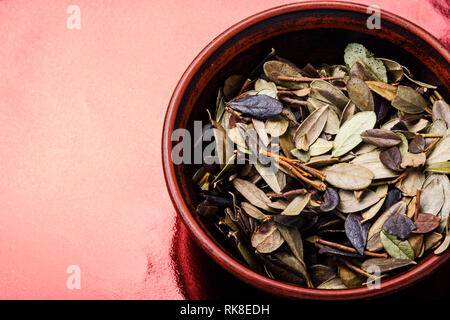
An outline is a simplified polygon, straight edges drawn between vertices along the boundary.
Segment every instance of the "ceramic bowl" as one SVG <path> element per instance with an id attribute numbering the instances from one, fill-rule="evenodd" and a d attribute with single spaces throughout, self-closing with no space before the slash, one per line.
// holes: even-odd
<path id="1" fill-rule="evenodd" d="M 310 289 L 270 279 L 254 272 L 242 264 L 227 251 L 211 234 L 195 213 L 195 206 L 200 201 L 198 192 L 192 181 L 192 176 L 198 166 L 186 164 L 174 165 L 171 160 L 171 153 L 174 143 L 171 139 L 173 130 L 180 128 L 192 129 L 194 119 L 207 121 L 205 106 L 214 106 L 218 89 L 227 77 L 233 74 L 248 74 L 257 62 L 261 61 L 274 47 L 278 55 L 302 66 L 309 62 L 316 66 L 325 62 L 329 64 L 342 64 L 344 48 L 350 42 L 362 43 L 378 56 L 393 59 L 408 67 L 418 80 L 433 83 L 440 83 L 439 90 L 447 100 L 450 86 L 450 54 L 443 44 L 430 34 L 414 24 L 396 15 L 381 10 L 381 29 L 369 29 L 366 23 L 369 16 L 366 6 L 352 3 L 313 1 L 281 6 L 254 15 L 236 24 L 221 34 L 202 50 L 184 73 L 172 95 L 165 117 L 162 140 L 162 156 L 164 172 L 168 190 L 175 209 L 193 237 L 200 245 L 217 263 L 243 281 L 253 286 L 273 294 L 294 298 L 323 299 L 352 299 L 372 297 L 386 294 L 400 290 L 416 282 L 436 270 L 450 258 L 450 250 L 439 256 L 430 253 L 414 267 L 381 283 L 380 289 L 370 289 L 366 287 L 344 290 L 326 290 Z"/>

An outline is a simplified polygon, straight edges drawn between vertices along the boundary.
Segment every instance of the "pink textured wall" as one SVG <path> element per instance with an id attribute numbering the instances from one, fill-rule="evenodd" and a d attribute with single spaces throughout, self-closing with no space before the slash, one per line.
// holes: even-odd
<path id="1" fill-rule="evenodd" d="M 160 142 L 163 118 L 170 95 L 182 73 L 193 58 L 208 42 L 231 25 L 252 14 L 290 1 L 257 0 L 247 1 L 209 1 L 201 0 L 181 1 L 110 1 L 60 0 L 34 1 L 2 0 L 0 7 L 0 298 L 78 298 L 119 299 L 123 298 L 180 299 L 184 297 L 172 266 L 170 251 L 175 230 L 175 214 L 166 191 L 160 160 Z M 429 3 L 422 0 L 373 0 L 357 2 L 377 5 L 411 20 L 440 38 L 448 34 L 449 22 Z M 81 290 L 68 290 L 66 286 L 66 268 L 73 264 L 81 267 Z M 81 8 L 81 30 L 69 30 L 66 26 L 66 9 L 71 3 Z"/>

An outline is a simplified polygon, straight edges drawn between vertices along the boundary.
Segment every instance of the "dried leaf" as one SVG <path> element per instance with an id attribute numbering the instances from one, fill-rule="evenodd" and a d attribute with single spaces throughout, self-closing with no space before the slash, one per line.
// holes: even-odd
<path id="1" fill-rule="evenodd" d="M 269 82 L 263 79 L 257 79 L 255 83 L 254 88 L 257 94 L 264 94 L 269 96 L 273 98 L 277 98 L 277 88 L 275 83 L 273 82 Z"/>
<path id="2" fill-rule="evenodd" d="M 308 203 L 310 199 L 310 194 L 306 193 L 308 194 L 300 195 L 296 196 L 289 204 L 283 212 L 281 213 L 282 215 L 293 216 L 300 214 L 305 207 Z"/>
<path id="3" fill-rule="evenodd" d="M 413 153 L 408 152 L 402 157 L 402 161 L 400 165 L 401 168 L 414 167 L 419 167 L 424 165 L 426 161 L 426 154 L 423 152 L 415 154 Z"/>
<path id="4" fill-rule="evenodd" d="M 391 102 L 392 106 L 401 111 L 406 113 L 415 114 L 423 112 L 427 105 L 425 99 L 416 91 L 411 87 L 399 85 L 398 88 L 397 93 L 395 97 Z"/>
<path id="5" fill-rule="evenodd" d="M 446 135 L 435 147 L 431 152 L 426 162 L 426 164 L 430 165 L 435 163 L 449 161 L 450 159 L 450 147 L 449 149 L 450 141 L 450 135 Z"/>
<path id="6" fill-rule="evenodd" d="M 404 70 L 402 66 L 398 63 L 395 61 L 388 59 L 382 58 L 378 58 L 378 60 L 381 60 L 385 66 L 387 70 L 388 76 L 392 82 L 398 82 L 402 80 L 404 75 Z"/>
<path id="7" fill-rule="evenodd" d="M 241 201 L 241 206 L 245 213 L 246 213 L 251 217 L 258 220 L 263 221 L 267 219 L 269 217 L 263 213 L 257 208 L 251 204 L 243 201 L 242 203 Z"/>
<path id="8" fill-rule="evenodd" d="M 431 213 L 429 214 L 437 215 L 440 211 L 445 201 L 445 189 L 444 182 L 438 178 L 438 175 L 431 175 L 424 181 L 420 202 L 420 212 Z"/>
<path id="9" fill-rule="evenodd" d="M 365 188 L 369 186 L 374 176 L 372 172 L 364 167 L 358 165 L 346 163 L 339 163 L 326 168 L 324 172 L 326 181 L 335 187 L 340 188 L 346 190 L 360 190 Z"/>
<path id="10" fill-rule="evenodd" d="M 284 61 L 272 60 L 264 63 L 263 68 L 265 74 L 269 80 L 277 84 L 287 88 L 294 89 L 301 89 L 305 87 L 305 84 L 296 82 L 280 80 L 279 81 L 278 76 L 291 77 L 302 77 L 302 75 L 297 67 L 291 63 Z"/>
<path id="11" fill-rule="evenodd" d="M 294 140 L 296 148 L 301 150 L 308 151 L 310 146 L 320 135 L 326 123 L 327 118 L 328 106 L 324 106 L 310 114 L 300 125 L 295 133 Z"/>
<path id="12" fill-rule="evenodd" d="M 413 234 L 408 237 L 408 241 L 413 249 L 414 252 L 414 256 L 417 258 L 421 256 L 421 252 L 424 251 L 423 241 L 424 237 L 424 235 L 420 234 Z"/>
<path id="13" fill-rule="evenodd" d="M 404 196 L 414 196 L 416 195 L 416 191 L 422 187 L 423 183 L 425 180 L 425 174 L 419 169 L 414 169 L 410 170 L 405 179 L 404 179 L 396 184 L 396 187 L 402 192 Z"/>
<path id="14" fill-rule="evenodd" d="M 416 135 L 411 141 L 409 144 L 409 152 L 416 154 L 423 152 L 424 152 L 425 148 L 425 140 L 423 136 L 421 135 Z"/>
<path id="15" fill-rule="evenodd" d="M 416 220 L 414 222 L 417 228 L 417 229 L 412 232 L 417 233 L 419 234 L 432 232 L 434 230 L 440 225 L 440 218 L 432 214 L 426 213 L 419 213 Z"/>
<path id="16" fill-rule="evenodd" d="M 359 61 L 355 61 L 357 62 L 354 62 L 349 71 L 349 76 L 352 77 L 356 77 L 362 80 L 367 81 L 376 80 L 376 79 L 372 74 L 365 64 Z"/>
<path id="17" fill-rule="evenodd" d="M 396 147 L 391 147 L 391 148 L 381 151 L 379 155 L 380 160 L 383 164 L 383 165 L 392 170 L 397 171 L 400 169 L 400 166 L 402 162 L 402 157 L 398 148 Z"/>
<path id="18" fill-rule="evenodd" d="M 361 224 L 362 217 L 359 215 L 353 213 L 348 215 L 345 221 L 345 230 L 347 237 L 353 246 L 358 252 L 362 256 L 364 253 L 365 247 L 366 245 L 368 232 L 370 225 L 367 223 Z"/>
<path id="19" fill-rule="evenodd" d="M 396 214 L 405 214 L 407 205 L 404 201 L 399 201 L 386 209 L 381 215 L 374 223 L 369 230 L 368 235 L 367 250 L 372 251 L 377 251 L 382 249 L 383 247 L 380 240 L 380 234 L 382 227 L 386 221 L 388 219 L 392 216 Z"/>
<path id="20" fill-rule="evenodd" d="M 397 93 L 397 87 L 383 82 L 375 81 L 366 81 L 366 85 L 373 91 L 382 97 L 389 101 L 393 101 Z"/>
<path id="21" fill-rule="evenodd" d="M 246 79 L 243 76 L 239 75 L 232 75 L 226 79 L 224 83 L 223 91 L 224 97 L 225 95 L 226 100 L 230 100 L 238 95 L 238 94 L 244 83 Z"/>
<path id="22" fill-rule="evenodd" d="M 316 156 L 321 155 L 327 152 L 332 149 L 333 145 L 334 144 L 330 141 L 320 138 L 318 138 L 310 147 L 309 152 L 310 156 Z"/>
<path id="23" fill-rule="evenodd" d="M 424 236 L 424 250 L 426 251 L 432 248 L 439 243 L 443 236 L 441 233 L 433 232 L 432 233 L 426 234 Z"/>
<path id="24" fill-rule="evenodd" d="M 380 273 L 384 273 L 410 265 L 416 264 L 415 262 L 409 259 L 400 259 L 390 258 L 386 259 L 384 258 L 373 258 L 364 261 L 361 266 L 362 269 L 367 272 L 374 272 L 374 270 L 379 270 Z"/>
<path id="25" fill-rule="evenodd" d="M 269 118 L 280 114 L 284 105 L 278 100 L 273 98 L 266 95 L 255 95 L 253 96 L 247 96 L 236 100 L 229 103 L 228 106 L 232 109 L 244 113 L 261 120 Z"/>
<path id="26" fill-rule="evenodd" d="M 365 64 L 376 78 L 384 82 L 387 82 L 387 72 L 386 68 L 383 63 L 383 62 L 373 57 L 373 54 L 366 49 L 363 45 L 356 43 L 349 43 L 346 48 L 344 54 L 344 60 L 349 68 L 357 61 L 359 61 Z"/>
<path id="27" fill-rule="evenodd" d="M 369 189 L 365 189 L 359 199 L 359 200 L 355 198 L 354 192 L 350 191 L 343 190 L 339 190 L 339 195 L 340 201 L 337 207 L 339 211 L 346 213 L 351 213 L 363 210 L 378 202 L 381 198 L 375 192 Z"/>
<path id="28" fill-rule="evenodd" d="M 444 120 L 448 128 L 449 126 L 450 128 L 450 107 L 445 101 L 441 100 L 438 100 L 434 102 L 432 109 L 432 116 L 433 122 L 439 119 L 440 119 Z"/>
<path id="29" fill-rule="evenodd" d="M 265 147 L 269 146 L 270 140 L 267 134 L 265 126 L 265 122 L 262 121 L 254 118 L 252 118 L 252 123 L 254 128 L 257 133 L 259 138 Z"/>
<path id="30" fill-rule="evenodd" d="M 338 273 L 340 278 L 347 288 L 357 288 L 362 286 L 363 284 L 367 279 L 363 276 L 344 266 L 340 265 L 338 268 Z"/>
<path id="31" fill-rule="evenodd" d="M 381 241 L 387 253 L 392 257 L 398 259 L 407 259 L 414 260 L 414 251 L 410 244 L 407 240 L 402 241 L 398 240 L 395 236 L 389 234 L 384 231 L 381 231 L 380 236 Z"/>
<path id="32" fill-rule="evenodd" d="M 233 184 L 236 190 L 244 196 L 250 203 L 259 208 L 270 211 L 269 205 L 273 203 L 272 202 L 261 189 L 260 189 L 254 184 L 246 180 L 237 178 L 233 180 Z"/>
<path id="33" fill-rule="evenodd" d="M 284 240 L 277 228 L 276 223 L 271 220 L 269 220 L 262 223 L 254 233 L 252 234 L 251 241 L 252 246 L 260 253 L 269 253 L 274 251 L 280 247 L 284 242 Z"/>
<path id="34" fill-rule="evenodd" d="M 383 225 L 382 229 L 388 233 L 403 240 L 405 240 L 410 233 L 414 230 L 417 229 L 415 225 L 410 218 L 409 218 L 404 214 L 397 214 L 388 218 Z"/>
<path id="35" fill-rule="evenodd" d="M 425 171 L 429 172 L 446 174 L 450 174 L 450 161 L 446 161 L 444 162 L 437 162 L 430 165 L 426 167 Z"/>
<path id="36" fill-rule="evenodd" d="M 335 110 L 332 109 L 334 108 L 329 108 L 327 119 L 325 126 L 323 130 L 325 133 L 333 135 L 337 134 L 339 131 L 340 125 L 340 121 L 338 115 Z"/>
<path id="37" fill-rule="evenodd" d="M 323 80 L 314 80 L 310 85 L 310 97 L 320 100 L 324 102 L 335 106 L 341 110 L 346 106 L 349 100 L 342 91 L 328 82 Z"/>
<path id="38" fill-rule="evenodd" d="M 388 168 L 381 162 L 380 157 L 380 150 L 375 150 L 368 153 L 362 154 L 353 159 L 350 163 L 362 166 L 366 168 L 371 171 L 374 175 L 374 179 L 382 179 L 395 177 L 399 175 L 398 173 Z"/>
<path id="39" fill-rule="evenodd" d="M 355 77 L 351 77 L 347 82 L 347 90 L 350 98 L 361 111 L 374 111 L 374 100 L 371 92 L 369 88 L 364 81 L 359 78 Z"/>
<path id="40" fill-rule="evenodd" d="M 376 122 L 376 114 L 372 111 L 363 111 L 365 112 L 360 112 L 355 115 L 349 120 L 344 123 L 335 138 L 334 143 L 332 154 L 333 157 L 338 157 L 343 155 L 351 150 L 359 144 L 362 140 L 360 134 L 365 131 L 373 128 Z"/>
<path id="41" fill-rule="evenodd" d="M 356 105 L 352 102 L 354 101 L 349 100 L 348 104 L 345 107 L 342 112 L 340 120 L 340 126 L 341 126 L 348 120 L 354 116 L 356 108 Z"/>
<path id="42" fill-rule="evenodd" d="M 442 243 L 436 250 L 435 248 L 434 254 L 438 255 L 443 253 L 443 252 L 447 250 L 450 245 L 450 233 L 448 234 L 447 234 Z"/>
<path id="43" fill-rule="evenodd" d="M 363 219 L 361 222 L 363 223 L 371 219 L 379 212 L 383 205 L 386 198 L 387 193 L 388 189 L 388 187 L 385 183 L 385 185 L 378 186 L 376 190 L 376 194 L 380 197 L 380 200 L 369 208 L 365 210 L 361 213 L 361 215 Z"/>
<path id="44" fill-rule="evenodd" d="M 370 144 L 380 147 L 390 147 L 395 146 L 401 143 L 401 139 L 398 135 L 393 132 L 388 130 L 378 129 L 372 129 L 364 131 L 362 134 L 361 132 L 361 137 L 364 142 Z"/>
<path id="45" fill-rule="evenodd" d="M 309 268 L 309 273 L 312 281 L 315 287 L 316 287 L 328 281 L 337 277 L 336 273 L 333 268 L 330 267 L 325 265 L 315 264 L 317 265 L 311 265 Z"/>
<path id="46" fill-rule="evenodd" d="M 288 128 L 289 124 L 288 120 L 287 120 L 281 116 L 277 116 L 266 120 L 265 125 L 266 132 L 272 136 L 273 137 L 278 137 L 284 134 Z"/>
<path id="47" fill-rule="evenodd" d="M 320 207 L 321 212 L 329 212 L 335 209 L 339 203 L 340 201 L 339 195 L 337 191 L 333 188 L 331 187 L 327 187 L 326 191 L 325 191 L 323 199 L 324 203 Z"/>

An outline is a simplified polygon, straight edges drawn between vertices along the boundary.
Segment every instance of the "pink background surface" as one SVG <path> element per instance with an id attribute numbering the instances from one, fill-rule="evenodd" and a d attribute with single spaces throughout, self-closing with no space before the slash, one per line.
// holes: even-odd
<path id="1" fill-rule="evenodd" d="M 0 298 L 7 299 L 165 299 L 204 298 L 212 295 L 196 276 L 207 269 L 222 272 L 209 262 L 199 263 L 206 258 L 188 238 L 184 229 L 178 223 L 166 190 L 160 159 L 160 142 L 163 120 L 167 104 L 179 78 L 198 52 L 222 31 L 249 15 L 290 1 L 206 1 L 202 0 L 180 1 L 82 1 L 24 1 L 2 0 L 0 4 L 0 215 Z M 425 0 L 371 0 L 357 2 L 373 4 L 409 19 L 441 39 L 449 33 L 449 21 Z M 67 8 L 72 3 L 81 8 L 81 30 L 66 29 Z M 78 265 L 81 269 L 81 290 L 69 290 L 66 286 L 68 265 Z M 180 254 L 181 249 L 194 264 L 175 269 L 172 257 Z M 185 283 L 180 284 L 180 272 Z"/>

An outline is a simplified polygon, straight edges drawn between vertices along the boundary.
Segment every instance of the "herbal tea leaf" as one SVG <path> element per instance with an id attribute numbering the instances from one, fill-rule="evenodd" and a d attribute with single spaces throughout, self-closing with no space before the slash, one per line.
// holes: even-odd
<path id="1" fill-rule="evenodd" d="M 269 220 L 262 223 L 256 231 L 252 234 L 251 241 L 252 246 L 260 253 L 269 253 L 274 251 L 280 247 L 284 242 L 284 240 L 277 228 L 276 223 L 270 220 Z"/>
<path id="2" fill-rule="evenodd" d="M 269 118 L 280 114 L 284 105 L 278 100 L 273 98 L 266 95 L 255 95 L 241 98 L 231 102 L 227 105 L 232 109 L 244 113 L 261 120 Z"/>
<path id="3" fill-rule="evenodd" d="M 416 229 L 415 225 L 406 215 L 402 214 L 396 214 L 387 219 L 383 225 L 382 229 L 391 235 L 395 236 L 403 240 L 405 240 L 412 231 Z"/>
<path id="4" fill-rule="evenodd" d="M 282 215 L 293 216 L 300 214 L 301 212 L 305 207 L 308 203 L 310 198 L 310 194 L 306 193 L 308 194 L 300 195 L 296 196 L 289 204 L 283 212 L 281 212 Z"/>
<path id="5" fill-rule="evenodd" d="M 406 113 L 415 114 L 423 112 L 427 105 L 425 99 L 416 91 L 410 87 L 399 85 L 398 88 L 397 93 L 395 97 L 391 102 L 392 106 L 401 111 Z"/>
<path id="6" fill-rule="evenodd" d="M 374 100 L 371 92 L 369 88 L 364 81 L 359 78 L 355 77 L 351 77 L 347 82 L 347 90 L 350 98 L 361 111 L 374 111 Z"/>
<path id="7" fill-rule="evenodd" d="M 355 115 L 349 120 L 344 123 L 340 129 L 339 133 L 335 137 L 333 149 L 332 154 L 333 157 L 338 157 L 343 155 L 351 150 L 355 147 L 362 141 L 361 134 L 365 131 L 373 128 L 376 122 L 376 114 L 372 111 L 363 111 L 365 112 L 360 112 Z"/>
<path id="8" fill-rule="evenodd" d="M 398 148 L 396 147 L 391 147 L 391 148 L 381 151 L 379 154 L 380 161 L 382 162 L 385 167 L 395 171 L 398 171 L 400 168 L 402 157 Z"/>
<path id="9" fill-rule="evenodd" d="M 363 191 L 359 199 L 356 198 L 353 191 L 339 190 L 339 195 L 340 201 L 338 207 L 337 205 L 338 210 L 344 213 L 351 213 L 363 210 L 369 207 L 374 204 L 380 200 L 380 197 L 373 191 L 369 189 Z"/>
<path id="10" fill-rule="evenodd" d="M 314 143 L 321 133 L 326 123 L 328 110 L 328 104 L 315 111 L 308 116 L 300 125 L 295 133 L 294 140 L 296 148 L 301 150 L 308 151 L 311 144 Z"/>
<path id="11" fill-rule="evenodd" d="M 339 163 L 329 167 L 324 170 L 325 178 L 327 182 L 336 187 L 346 190 L 360 190 L 365 188 L 370 185 L 374 176 L 372 172 L 366 168 L 358 165 L 346 163 Z"/>
<path id="12" fill-rule="evenodd" d="M 389 259 L 381 258 L 373 258 L 366 260 L 362 263 L 361 268 L 367 272 L 377 270 L 381 273 L 389 272 L 390 271 L 410 265 L 416 264 L 415 262 L 409 259 L 405 259 L 387 258 Z"/>
<path id="13" fill-rule="evenodd" d="M 359 215 L 353 213 L 348 215 L 345 221 L 345 230 L 347 237 L 359 254 L 362 255 L 364 254 L 365 246 L 366 246 L 368 230 L 370 225 L 367 223 L 361 224 L 362 217 Z"/>
<path id="14" fill-rule="evenodd" d="M 406 241 L 400 241 L 394 236 L 387 233 L 383 230 L 380 235 L 381 243 L 382 241 L 383 246 L 388 254 L 392 257 L 398 259 L 407 259 L 414 260 L 414 251 L 409 242 L 405 240 Z"/>
<path id="15" fill-rule="evenodd" d="M 419 213 L 416 220 L 414 222 L 417 228 L 417 229 L 412 232 L 420 234 L 432 232 L 434 230 L 440 225 L 440 218 L 432 214 L 426 213 Z"/>
<path id="16" fill-rule="evenodd" d="M 364 142 L 370 144 L 380 147 L 390 147 L 395 146 L 401 143 L 401 139 L 398 135 L 393 132 L 388 130 L 378 129 L 370 129 L 361 133 L 361 137 Z"/>

